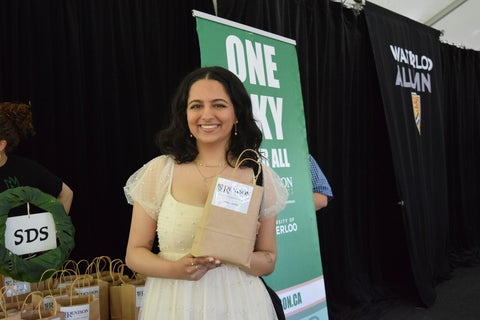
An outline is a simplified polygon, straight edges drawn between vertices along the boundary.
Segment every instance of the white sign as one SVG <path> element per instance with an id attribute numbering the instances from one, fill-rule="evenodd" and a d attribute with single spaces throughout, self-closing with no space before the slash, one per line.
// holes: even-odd
<path id="1" fill-rule="evenodd" d="M 6 221 L 5 242 L 5 248 L 17 255 L 22 255 L 51 250 L 57 247 L 56 226 L 52 214 L 48 212 L 39 213 L 12 217 L 8 217 Z"/>

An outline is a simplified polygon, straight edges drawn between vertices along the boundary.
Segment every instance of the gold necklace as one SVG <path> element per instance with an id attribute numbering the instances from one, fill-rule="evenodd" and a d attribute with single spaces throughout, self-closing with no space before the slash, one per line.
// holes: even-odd
<path id="1" fill-rule="evenodd" d="M 218 167 L 222 166 L 222 169 L 213 175 L 209 176 L 206 176 L 201 172 L 200 167 L 201 165 L 196 161 L 194 161 L 196 167 L 198 172 L 203 179 L 204 184 L 205 183 L 208 183 L 208 181 L 221 173 L 225 170 L 227 166 L 226 163 L 221 164 L 223 165 L 211 166 L 203 166 L 206 167 Z"/>
<path id="2" fill-rule="evenodd" d="M 203 163 L 196 160 L 194 160 L 197 165 L 198 163 L 198 166 L 205 167 L 224 167 L 226 164 L 226 162 L 223 162 L 219 164 L 215 165 L 208 165 Z"/>

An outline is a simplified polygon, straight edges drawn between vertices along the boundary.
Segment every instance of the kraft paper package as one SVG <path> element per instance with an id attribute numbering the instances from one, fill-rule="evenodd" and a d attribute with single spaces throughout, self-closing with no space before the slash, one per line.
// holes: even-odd
<path id="1" fill-rule="evenodd" d="M 92 294 L 86 295 L 73 295 L 68 297 L 55 299 L 56 303 L 59 307 L 59 310 L 65 314 L 65 318 L 71 320 L 100 320 L 100 308 L 99 299 Z"/>
<path id="2" fill-rule="evenodd" d="M 138 319 L 140 309 L 143 303 L 143 300 L 145 288 L 146 276 L 130 270 L 132 277 L 124 276 L 119 277 L 116 281 L 112 282 L 109 289 L 110 315 L 110 320 L 134 320 Z M 125 269 L 128 269 L 127 265 L 123 264 L 117 266 L 118 274 L 124 275 Z"/>
<path id="3" fill-rule="evenodd" d="M 195 235 L 191 253 L 195 256 L 213 256 L 225 262 L 241 266 L 249 267 L 251 258 L 254 248 L 259 222 L 259 212 L 263 194 L 263 187 L 255 184 L 256 180 L 261 172 L 260 156 L 253 150 L 248 149 L 243 151 L 235 165 L 233 176 L 229 177 L 218 176 L 212 182 L 202 216 Z M 242 182 L 235 178 L 235 172 L 244 161 L 254 161 L 258 167 L 257 172 L 251 183 Z M 257 159 L 249 158 L 241 158 L 247 150 L 257 155 Z"/>
<path id="4" fill-rule="evenodd" d="M 24 300 L 20 317 L 21 320 L 40 320 L 38 319 L 47 320 L 65 320 L 65 313 L 58 310 L 58 306 L 53 303 L 53 307 L 48 309 L 44 306 L 51 304 L 47 303 L 45 299 L 54 298 L 51 296 L 45 296 L 39 291 L 32 291 Z"/>
<path id="5" fill-rule="evenodd" d="M 146 277 L 142 278 L 132 279 L 126 281 L 122 280 L 121 284 L 110 286 L 110 320 L 134 320 L 138 319 L 140 309 L 143 303 Z"/>

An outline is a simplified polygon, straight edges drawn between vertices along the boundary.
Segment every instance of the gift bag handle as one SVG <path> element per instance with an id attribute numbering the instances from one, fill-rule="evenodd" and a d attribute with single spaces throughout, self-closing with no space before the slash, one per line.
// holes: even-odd
<path id="1" fill-rule="evenodd" d="M 33 310 L 35 310 L 38 308 L 39 319 L 42 319 L 41 309 L 41 305 L 43 301 L 43 293 L 40 291 L 31 291 L 27 296 L 26 295 L 22 304 L 21 311 L 26 311 L 26 308 L 28 304 L 28 298 L 30 298 L 32 306 L 33 306 Z M 40 297 L 41 298 L 37 305 L 34 305 L 34 295 L 36 295 Z"/>
<path id="2" fill-rule="evenodd" d="M 20 301 L 18 297 L 18 293 L 17 290 L 14 285 L 6 285 L 8 286 L 4 286 L 0 289 L 0 293 L 4 298 L 6 303 L 8 303 L 7 298 L 10 292 L 10 303 L 16 303 L 18 307 L 20 305 Z M 15 299 L 16 301 L 13 300 Z"/>
<path id="3" fill-rule="evenodd" d="M 0 312 L 1 310 L 4 314 L 6 319 L 8 316 L 8 312 L 6 308 L 6 306 L 7 304 L 4 296 L 2 292 L 0 295 Z"/>
<path id="4" fill-rule="evenodd" d="M 258 159 L 260 159 L 260 156 L 258 152 L 252 149 L 244 149 L 240 154 L 237 159 L 235 163 L 233 174 L 233 176 L 235 176 L 236 170 L 240 167 L 243 162 L 247 161 L 251 161 L 258 165 L 258 169 L 254 176 L 254 182 L 255 184 L 257 180 L 261 173 L 262 169 L 262 165 L 260 161 Z M 257 157 L 257 159 L 249 158 L 251 157 L 244 158 L 242 159 L 243 154 L 247 152 L 251 152 L 254 153 Z"/>
<path id="5" fill-rule="evenodd" d="M 125 263 L 120 259 L 115 259 L 111 261 L 111 262 L 109 270 L 110 278 L 111 282 L 114 283 L 118 280 L 122 280 L 120 279 L 123 278 L 124 273 Z M 119 279 L 117 279 L 115 278 L 115 274 L 120 274 Z"/>

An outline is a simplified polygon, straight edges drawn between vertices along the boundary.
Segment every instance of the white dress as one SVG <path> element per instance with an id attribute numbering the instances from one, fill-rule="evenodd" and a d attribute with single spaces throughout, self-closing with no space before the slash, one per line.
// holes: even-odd
<path id="1" fill-rule="evenodd" d="M 143 304 L 140 313 L 140 319 L 151 320 L 249 320 L 262 320 L 277 319 L 274 308 L 267 290 L 259 278 L 248 274 L 235 265 L 225 264 L 209 271 L 198 281 L 148 277 L 147 279 Z M 201 216 L 203 208 L 176 201 L 170 192 L 171 180 L 174 162 L 169 156 L 160 156 L 150 161 L 130 177 L 125 187 L 125 193 L 129 202 L 138 201 L 157 222 L 157 233 L 159 238 L 160 256 L 169 260 L 177 260 L 190 252 L 196 228 Z M 264 195 L 259 219 L 272 214 L 277 214 L 284 206 L 288 195 L 279 178 L 270 168 L 264 167 Z"/>

